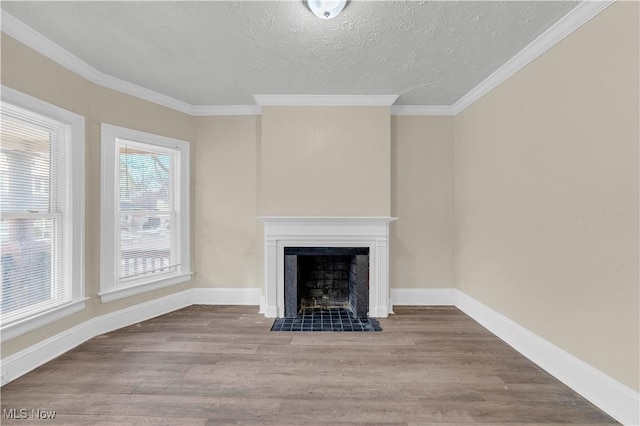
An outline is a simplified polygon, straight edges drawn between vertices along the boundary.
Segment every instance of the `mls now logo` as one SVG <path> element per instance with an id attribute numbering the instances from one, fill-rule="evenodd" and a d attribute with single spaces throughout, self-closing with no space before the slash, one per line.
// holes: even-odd
<path id="1" fill-rule="evenodd" d="M 43 420 L 54 419 L 56 415 L 56 412 L 51 410 L 46 410 L 34 409 L 30 410 L 22 408 L 15 408 L 11 409 L 3 409 L 3 418 L 8 419 L 22 420 L 31 418 L 36 419 Z"/>

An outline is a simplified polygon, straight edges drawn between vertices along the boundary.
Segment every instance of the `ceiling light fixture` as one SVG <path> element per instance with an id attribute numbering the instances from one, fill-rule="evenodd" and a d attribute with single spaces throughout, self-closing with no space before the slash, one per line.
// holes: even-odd
<path id="1" fill-rule="evenodd" d="M 348 0 L 305 0 L 309 8 L 314 14 L 320 18 L 325 19 L 331 19 L 337 16 L 344 8 Z"/>

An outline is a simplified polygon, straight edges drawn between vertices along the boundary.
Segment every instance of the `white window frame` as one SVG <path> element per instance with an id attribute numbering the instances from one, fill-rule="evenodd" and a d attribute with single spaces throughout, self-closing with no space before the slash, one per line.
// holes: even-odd
<path id="1" fill-rule="evenodd" d="M 101 303 L 105 303 L 190 281 L 192 273 L 190 269 L 190 148 L 189 142 L 108 124 L 102 122 L 101 129 L 101 269 L 100 292 Z M 179 181 L 175 187 L 177 199 L 177 254 L 179 258 L 179 264 L 171 274 L 145 275 L 135 279 L 119 280 L 118 273 L 121 260 L 119 250 L 120 217 L 117 208 L 119 166 L 118 139 L 155 146 L 161 149 L 168 149 L 178 154 L 176 164 L 176 177 Z"/>
<path id="2" fill-rule="evenodd" d="M 83 310 L 87 299 L 84 295 L 84 273 L 85 207 L 84 203 L 85 193 L 85 121 L 84 117 L 8 87 L 1 86 L 1 101 L 46 117 L 66 125 L 70 136 L 69 141 L 68 157 L 63 160 L 69 162 L 70 183 L 71 187 L 66 195 L 70 200 L 71 210 L 61 214 L 70 215 L 72 224 L 71 235 L 72 252 L 71 270 L 69 275 L 71 280 L 71 300 L 54 307 L 39 312 L 27 317 L 0 325 L 2 343 Z"/>

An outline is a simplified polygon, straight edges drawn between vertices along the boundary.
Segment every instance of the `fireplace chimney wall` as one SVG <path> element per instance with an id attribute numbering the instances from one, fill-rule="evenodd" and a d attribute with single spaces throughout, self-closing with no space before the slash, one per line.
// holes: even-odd
<path id="1" fill-rule="evenodd" d="M 334 216 L 338 217 L 361 216 L 389 216 L 391 212 L 390 191 L 390 120 L 390 107 L 299 107 L 265 106 L 262 111 L 261 126 L 260 203 L 262 216 Z"/>

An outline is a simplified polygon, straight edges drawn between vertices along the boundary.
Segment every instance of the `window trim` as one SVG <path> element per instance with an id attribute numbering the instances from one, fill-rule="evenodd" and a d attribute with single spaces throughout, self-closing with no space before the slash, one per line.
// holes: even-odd
<path id="1" fill-rule="evenodd" d="M 102 304 L 170 286 L 191 281 L 190 240 L 190 149 L 189 142 L 108 124 L 102 122 L 101 127 L 101 243 L 100 288 L 99 296 Z M 180 218 L 177 244 L 180 255 L 180 265 L 175 274 L 156 277 L 151 276 L 137 281 L 139 283 L 120 287 L 117 275 L 119 257 L 117 253 L 116 226 L 117 160 L 117 139 L 124 139 L 179 151 L 180 155 L 177 173 L 179 181 L 178 191 L 179 195 L 178 207 Z"/>
<path id="2" fill-rule="evenodd" d="M 70 178 L 71 189 L 69 193 L 71 207 L 70 211 L 65 213 L 71 216 L 72 230 L 72 251 L 71 282 L 72 297 L 70 301 L 7 324 L 2 324 L 0 341 L 4 342 L 54 322 L 83 310 L 87 299 L 84 295 L 85 287 L 84 277 L 85 267 L 85 252 L 84 248 L 85 236 L 85 118 L 82 116 L 9 87 L 0 85 L 2 101 L 65 124 L 68 128 L 70 136 L 69 158 L 71 179 Z"/>

